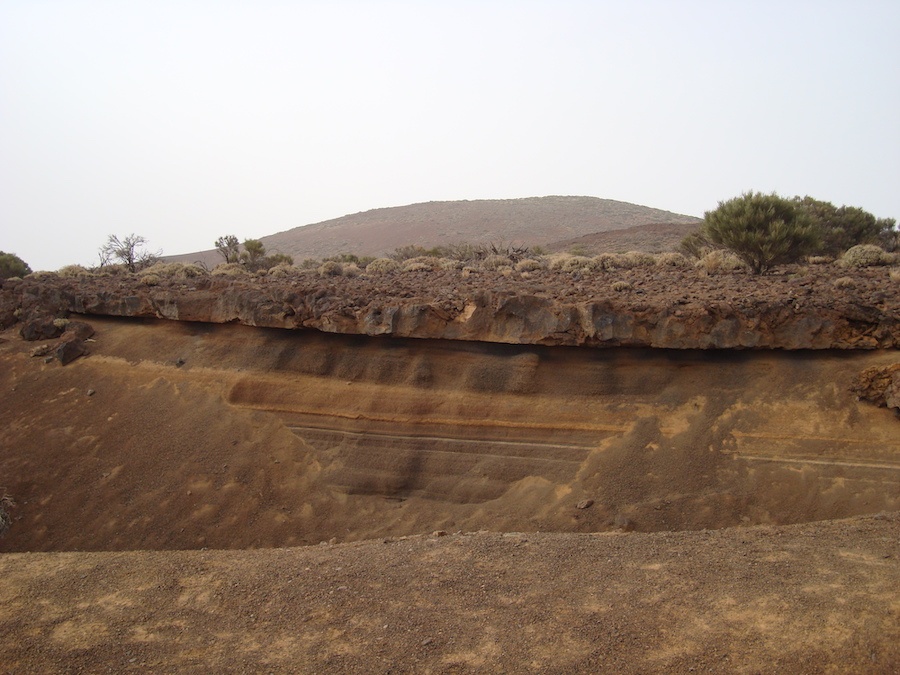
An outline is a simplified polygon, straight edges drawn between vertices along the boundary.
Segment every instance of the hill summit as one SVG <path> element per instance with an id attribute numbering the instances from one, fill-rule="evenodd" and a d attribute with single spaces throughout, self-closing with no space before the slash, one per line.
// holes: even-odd
<path id="1" fill-rule="evenodd" d="M 307 258 L 321 258 L 342 253 L 379 256 L 388 254 L 403 245 L 418 245 L 428 248 L 455 243 L 508 243 L 548 247 L 557 242 L 571 240 L 593 234 L 659 224 L 685 225 L 700 224 L 698 218 L 615 200 L 584 196 L 547 196 L 514 199 L 441 201 L 375 209 L 317 223 L 298 227 L 260 238 L 268 250 L 290 255 L 298 261 Z M 170 260 L 190 261 L 201 260 L 211 265 L 221 261 L 214 250 L 195 253 L 169 257 Z"/>

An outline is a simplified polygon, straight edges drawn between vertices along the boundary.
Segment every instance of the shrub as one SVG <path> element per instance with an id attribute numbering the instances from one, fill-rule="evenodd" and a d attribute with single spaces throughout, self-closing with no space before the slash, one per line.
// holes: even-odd
<path id="1" fill-rule="evenodd" d="M 855 288 L 856 282 L 852 278 L 848 277 L 841 277 L 833 280 L 833 286 L 836 288 Z"/>
<path id="2" fill-rule="evenodd" d="M 381 274 L 393 272 L 400 268 L 400 264 L 396 261 L 389 258 L 377 258 L 370 262 L 365 268 L 366 274 Z"/>
<path id="3" fill-rule="evenodd" d="M 501 254 L 491 254 L 481 261 L 481 267 L 486 270 L 498 270 L 504 268 L 511 268 L 514 263 L 509 257 Z"/>
<path id="4" fill-rule="evenodd" d="M 217 265 L 211 272 L 211 275 L 218 276 L 222 276 L 234 278 L 248 277 L 249 275 L 248 271 L 239 263 L 225 263 Z"/>
<path id="5" fill-rule="evenodd" d="M 586 256 L 569 256 L 568 258 L 564 259 L 560 268 L 562 271 L 570 273 L 588 271 L 595 268 L 593 259 Z"/>
<path id="6" fill-rule="evenodd" d="M 685 255 L 677 252 L 664 252 L 655 257 L 655 264 L 662 267 L 672 267 L 683 268 L 690 267 L 691 263 Z"/>
<path id="7" fill-rule="evenodd" d="M 439 261 L 436 257 L 430 256 L 420 256 L 418 257 L 406 259 L 401 265 L 401 270 L 405 272 L 427 270 L 433 270 L 439 266 Z"/>
<path id="8" fill-rule="evenodd" d="M 900 269 L 896 269 L 898 270 L 892 270 L 889 272 L 889 276 L 890 280 L 896 282 L 900 282 Z"/>
<path id="9" fill-rule="evenodd" d="M 359 267 L 354 263 L 349 263 L 344 265 L 342 271 L 342 275 L 346 277 L 356 277 L 360 275 L 361 271 Z"/>
<path id="10" fill-rule="evenodd" d="M 818 255 L 816 256 L 809 256 L 806 261 L 810 264 L 815 265 L 830 264 L 834 260 L 829 256 L 822 256 Z"/>
<path id="11" fill-rule="evenodd" d="M 696 267 L 710 274 L 732 272 L 748 268 L 746 263 L 734 253 L 720 249 L 714 249 L 706 254 L 695 263 Z"/>
<path id="12" fill-rule="evenodd" d="M 59 269 L 56 273 L 62 278 L 74 278 L 91 276 L 91 272 L 81 265 L 73 264 L 71 265 L 67 265 Z"/>
<path id="13" fill-rule="evenodd" d="M 407 245 L 396 249 L 390 256 L 394 260 L 401 262 L 411 259 L 416 259 L 426 257 L 437 257 L 442 254 L 438 248 L 427 249 L 418 245 Z"/>
<path id="14" fill-rule="evenodd" d="M 326 260 L 318 269 L 318 274 L 323 277 L 330 276 L 340 276 L 343 272 L 343 267 L 342 263 L 332 260 Z"/>
<path id="15" fill-rule="evenodd" d="M 614 291 L 620 292 L 632 289 L 632 284 L 626 281 L 621 280 L 614 282 L 611 286 Z"/>
<path id="16" fill-rule="evenodd" d="M 540 260 L 532 258 L 527 258 L 516 263 L 515 268 L 517 272 L 530 272 L 547 269 L 546 263 Z"/>
<path id="17" fill-rule="evenodd" d="M 700 259 L 716 247 L 704 234 L 702 228 L 683 238 L 679 245 L 679 251 L 686 256 Z"/>
<path id="18" fill-rule="evenodd" d="M 794 202 L 800 210 L 806 214 L 813 225 L 818 231 L 821 242 L 817 252 L 834 257 L 858 244 L 880 244 L 884 236 L 893 231 L 894 223 L 893 219 L 878 219 L 872 214 L 860 208 L 847 206 L 835 207 L 833 203 L 817 200 L 805 195 L 803 198 L 795 197 Z"/>
<path id="19" fill-rule="evenodd" d="M 55 318 L 52 323 L 58 329 L 66 330 L 65 329 L 70 322 L 69 319 L 65 318 Z"/>
<path id="20" fill-rule="evenodd" d="M 140 276 L 140 281 L 143 285 L 152 286 L 158 286 L 161 280 L 160 276 L 156 274 L 151 273 Z"/>
<path id="21" fill-rule="evenodd" d="M 443 270 L 459 270 L 463 269 L 464 265 L 463 261 L 454 259 L 446 258 L 440 258 L 438 262 L 439 268 Z"/>
<path id="22" fill-rule="evenodd" d="M 161 251 L 151 252 L 146 249 L 147 240 L 143 237 L 132 233 L 121 238 L 115 235 L 109 235 L 107 241 L 100 249 L 101 268 L 116 260 L 130 272 L 133 273 L 151 266 L 157 262 L 162 254 Z"/>
<path id="23" fill-rule="evenodd" d="M 775 195 L 750 192 L 719 204 L 716 209 L 705 213 L 702 233 L 713 243 L 723 246 L 733 252 L 757 274 L 763 274 L 776 264 L 791 263 L 816 250 L 820 240 L 819 232 L 805 212 L 797 207 L 793 201 Z"/>
<path id="24" fill-rule="evenodd" d="M 281 264 L 269 269 L 268 276 L 278 279 L 282 279 L 292 277 L 298 275 L 298 270 L 290 265 L 286 264 Z"/>
<path id="25" fill-rule="evenodd" d="M 886 252 L 878 246 L 870 244 L 861 244 L 852 247 L 844 253 L 838 261 L 838 264 L 844 267 L 849 267 L 858 268 L 891 264 L 894 260 L 894 256 Z"/>
<path id="26" fill-rule="evenodd" d="M 0 279 L 7 279 L 13 277 L 23 277 L 33 272 L 28 264 L 16 255 L 12 253 L 7 253 L 0 251 Z"/>
<path id="27" fill-rule="evenodd" d="M 611 269 L 630 269 L 643 266 L 654 266 L 656 261 L 652 254 L 636 251 L 632 251 L 624 254 L 613 254 L 608 263 Z"/>

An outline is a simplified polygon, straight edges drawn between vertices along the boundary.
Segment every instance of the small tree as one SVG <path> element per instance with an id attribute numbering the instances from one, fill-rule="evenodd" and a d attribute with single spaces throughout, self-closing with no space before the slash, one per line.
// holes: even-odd
<path id="1" fill-rule="evenodd" d="M 255 266 L 256 263 L 265 257 L 266 252 L 265 247 L 260 240 L 252 239 L 246 239 L 243 243 L 244 251 L 241 255 L 241 260 L 247 263 L 251 266 Z"/>
<path id="2" fill-rule="evenodd" d="M 227 235 L 217 239 L 215 243 L 216 249 L 224 258 L 226 263 L 235 263 L 239 262 L 240 256 L 239 248 L 240 246 L 238 238 L 233 235 Z"/>
<path id="3" fill-rule="evenodd" d="M 12 253 L 7 253 L 0 251 L 0 279 L 7 279 L 13 277 L 22 277 L 33 272 L 28 264 L 16 255 Z"/>
<path id="4" fill-rule="evenodd" d="M 731 250 L 757 274 L 765 274 L 773 265 L 794 262 L 816 249 L 820 241 L 819 233 L 806 213 L 797 207 L 793 201 L 771 194 L 749 192 L 720 204 L 716 209 L 705 213 L 702 234 L 712 242 Z"/>
<path id="5" fill-rule="evenodd" d="M 155 253 L 147 251 L 145 247 L 147 239 L 133 233 L 121 239 L 114 235 L 109 235 L 107 242 L 100 250 L 101 267 L 116 261 L 126 267 L 131 273 L 147 267 L 158 261 L 161 254 L 161 250 Z"/>

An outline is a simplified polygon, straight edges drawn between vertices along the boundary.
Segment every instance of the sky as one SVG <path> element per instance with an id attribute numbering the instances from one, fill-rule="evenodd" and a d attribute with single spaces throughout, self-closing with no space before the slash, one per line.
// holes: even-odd
<path id="1" fill-rule="evenodd" d="M 209 249 L 220 235 L 254 238 L 370 209 L 437 200 L 496 199 L 550 195 L 589 195 L 699 216 L 722 201 L 750 190 L 810 196 L 900 219 L 900 3 L 895 0 L 799 1 L 735 0 L 505 0 L 454 1 L 0 0 L 0 250 L 18 254 L 36 270 L 97 263 L 97 252 L 109 235 L 139 234 L 167 255 Z"/>

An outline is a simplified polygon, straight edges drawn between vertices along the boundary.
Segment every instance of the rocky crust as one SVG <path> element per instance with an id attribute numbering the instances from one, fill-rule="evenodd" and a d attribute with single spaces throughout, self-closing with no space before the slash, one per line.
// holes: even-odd
<path id="1" fill-rule="evenodd" d="M 886 367 L 871 367 L 864 370 L 858 377 L 856 381 L 851 387 L 851 391 L 861 399 L 867 400 L 881 407 L 893 408 L 900 415 L 900 362 Z"/>
<path id="2" fill-rule="evenodd" d="M 20 281 L 7 281 L 0 290 L 0 323 L 6 325 L 41 314 L 65 317 L 71 314 L 166 318 L 172 320 L 219 323 L 236 322 L 252 326 L 315 330 L 336 333 L 529 344 L 604 347 L 632 346 L 677 349 L 866 349 L 900 347 L 900 285 L 885 268 L 846 270 L 823 265 L 780 269 L 778 274 L 760 277 L 741 272 L 709 275 L 694 269 L 646 268 L 577 274 L 546 270 L 526 275 L 450 270 L 425 270 L 354 277 L 322 277 L 310 271 L 285 278 L 204 275 L 189 279 L 154 279 L 154 286 L 134 275 L 60 277 L 54 274 L 34 275 Z"/>

